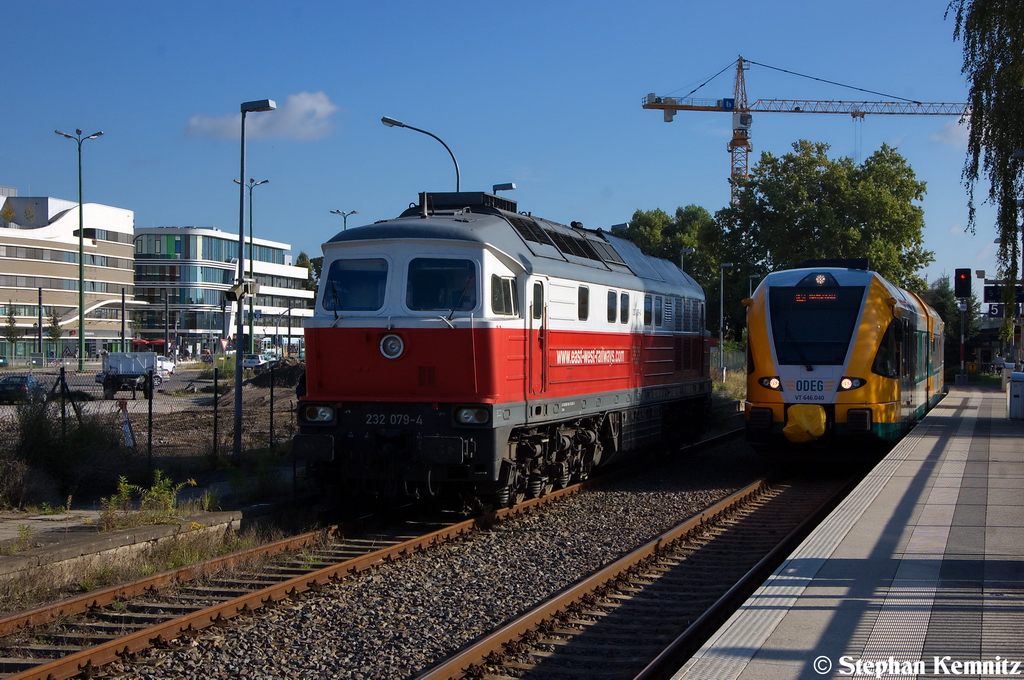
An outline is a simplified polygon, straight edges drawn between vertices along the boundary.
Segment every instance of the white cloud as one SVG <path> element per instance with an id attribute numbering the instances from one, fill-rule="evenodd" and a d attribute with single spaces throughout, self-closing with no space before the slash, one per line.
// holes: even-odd
<path id="1" fill-rule="evenodd" d="M 933 141 L 961 148 L 966 148 L 968 140 L 968 124 L 957 121 L 947 121 L 938 133 L 932 135 L 930 139 Z"/>
<path id="2" fill-rule="evenodd" d="M 288 96 L 286 101 L 273 111 L 246 115 L 246 138 L 283 138 L 313 140 L 324 138 L 332 133 L 334 127 L 329 118 L 339 107 L 332 103 L 324 92 L 311 93 L 306 92 Z M 191 137 L 222 139 L 236 139 L 240 133 L 240 113 L 217 117 L 194 115 L 189 119 L 185 133 Z"/>

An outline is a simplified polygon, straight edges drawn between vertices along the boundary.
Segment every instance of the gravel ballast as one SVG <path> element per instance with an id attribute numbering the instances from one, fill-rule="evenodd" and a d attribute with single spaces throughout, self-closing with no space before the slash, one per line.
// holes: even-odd
<path id="1" fill-rule="evenodd" d="M 656 471 L 610 483 L 603 489 L 574 496 L 535 513 L 497 524 L 491 529 L 378 568 L 315 593 L 310 592 L 222 628 L 208 631 L 171 649 L 146 651 L 130 666 L 106 669 L 112 676 L 145 679 L 222 677 L 276 679 L 341 677 L 370 680 L 408 678 L 610 562 L 746 484 L 763 473 L 763 464 L 742 442 L 736 441 L 663 465 Z"/>

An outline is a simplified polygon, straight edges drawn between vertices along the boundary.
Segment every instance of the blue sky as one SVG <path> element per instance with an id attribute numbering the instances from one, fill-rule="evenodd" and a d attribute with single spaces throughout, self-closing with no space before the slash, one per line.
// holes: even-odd
<path id="1" fill-rule="evenodd" d="M 52 131 L 106 133 L 83 144 L 85 200 L 134 210 L 137 226 L 207 226 L 238 234 L 239 104 L 273 98 L 279 109 L 247 116 L 247 177 L 270 182 L 253 190 L 255 235 L 281 241 L 314 256 L 343 223 L 331 210 L 354 211 L 349 227 L 397 216 L 422 191 L 454 191 L 455 169 L 444 147 L 426 135 L 380 124 L 386 115 L 439 135 L 459 159 L 462 190 L 489 190 L 494 183 L 515 182 L 519 209 L 557 221 L 601 228 L 628 221 L 634 211 L 698 204 L 713 213 L 728 203 L 730 115 L 682 111 L 670 125 L 640 105 L 646 93 L 682 96 L 742 55 L 748 60 L 899 97 L 934 102 L 966 102 L 961 44 L 954 42 L 945 2 L 924 0 L 669 2 L 484 1 L 283 3 L 254 0 L 243 3 L 4 0 L 4 102 L 0 110 L 0 184 L 17 187 L 20 195 L 77 199 L 76 146 Z M 927 186 L 925 242 L 937 259 L 925 272 L 930 280 L 959 266 L 995 272 L 993 209 L 982 205 L 975 236 L 964 232 L 967 214 L 962 174 L 966 130 L 952 117 L 870 115 L 860 124 L 846 114 L 754 114 L 752 167 L 763 151 L 784 155 L 799 138 L 830 143 L 831 155 L 864 159 L 885 142 L 896 147 Z M 887 100 L 752 65 L 746 76 L 748 98 Z M 694 96 L 732 97 L 733 71 L 729 69 Z"/>

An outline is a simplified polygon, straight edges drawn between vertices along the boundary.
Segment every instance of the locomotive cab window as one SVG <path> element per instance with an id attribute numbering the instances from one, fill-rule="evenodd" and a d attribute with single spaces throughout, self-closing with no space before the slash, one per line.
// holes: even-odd
<path id="1" fill-rule="evenodd" d="M 468 311 L 477 307 L 476 266 L 471 260 L 432 258 L 416 258 L 409 263 L 406 302 L 408 309 L 416 311 Z"/>
<path id="2" fill-rule="evenodd" d="M 493 314 L 502 315 L 518 315 L 518 305 L 515 286 L 515 279 L 512 277 L 501 277 L 495 274 L 491 276 L 491 306 Z"/>
<path id="3" fill-rule="evenodd" d="M 541 319 L 543 311 L 544 302 L 543 285 L 541 282 L 535 282 L 533 287 L 532 304 L 532 319 Z"/>
<path id="4" fill-rule="evenodd" d="M 384 306 L 388 267 L 387 260 L 374 258 L 372 259 L 348 259 L 336 260 L 331 263 L 323 290 L 322 307 L 329 311 L 378 311 Z"/>

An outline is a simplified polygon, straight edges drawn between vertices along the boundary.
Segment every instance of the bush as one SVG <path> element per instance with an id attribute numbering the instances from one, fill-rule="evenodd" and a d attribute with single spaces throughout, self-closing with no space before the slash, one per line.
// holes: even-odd
<path id="1" fill-rule="evenodd" d="M 113 483 L 113 467 L 128 456 L 128 450 L 124 447 L 123 433 L 98 415 L 84 415 L 77 417 L 71 409 L 63 419 L 58 405 L 52 402 L 46 404 L 34 403 L 21 404 L 16 408 L 17 432 L 13 459 L 23 463 L 35 472 L 54 481 L 58 498 L 64 498 L 84 488 L 92 490 Z M 37 498 L 30 500 L 45 501 L 49 498 Z"/>

